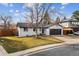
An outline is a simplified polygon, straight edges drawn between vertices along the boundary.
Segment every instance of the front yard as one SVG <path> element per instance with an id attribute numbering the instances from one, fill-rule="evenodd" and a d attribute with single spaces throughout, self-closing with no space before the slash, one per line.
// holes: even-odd
<path id="1" fill-rule="evenodd" d="M 38 46 L 40 46 L 50 44 L 54 44 L 64 42 L 60 40 L 53 37 L 47 36 L 49 37 L 41 37 L 41 36 L 37 39 L 33 37 L 21 37 L 23 38 L 19 37 L 1 37 L 0 40 L 0 45 L 2 45 L 7 52 L 10 53 L 19 51 L 31 48 Z"/>

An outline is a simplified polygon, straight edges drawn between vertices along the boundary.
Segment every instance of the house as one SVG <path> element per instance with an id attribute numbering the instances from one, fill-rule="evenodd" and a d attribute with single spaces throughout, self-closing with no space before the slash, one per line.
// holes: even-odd
<path id="1" fill-rule="evenodd" d="M 31 23 L 19 23 L 17 24 L 18 30 L 18 36 L 29 36 L 36 35 L 35 29 Z M 38 31 L 37 29 L 38 33 L 39 34 L 43 33 L 41 31 L 41 27 L 38 27 Z"/>
<path id="2" fill-rule="evenodd" d="M 59 24 L 63 27 L 63 33 L 64 35 L 71 34 L 74 32 L 75 32 L 79 31 L 79 21 L 75 19 L 69 18 L 71 19 L 65 19 L 67 18 L 63 19 Z"/>
<path id="3" fill-rule="evenodd" d="M 62 26 L 58 25 L 51 25 L 53 24 L 45 26 L 44 25 L 43 29 L 41 25 L 38 26 L 38 31 L 37 29 L 38 35 L 39 35 L 43 33 L 43 34 L 48 35 L 63 35 L 63 33 Z M 19 37 L 24 36 L 29 36 L 36 35 L 35 27 L 33 27 L 34 26 L 30 23 L 19 23 L 17 24 L 18 32 L 18 36 L 21 36 Z M 35 26 L 35 24 L 33 25 Z"/>

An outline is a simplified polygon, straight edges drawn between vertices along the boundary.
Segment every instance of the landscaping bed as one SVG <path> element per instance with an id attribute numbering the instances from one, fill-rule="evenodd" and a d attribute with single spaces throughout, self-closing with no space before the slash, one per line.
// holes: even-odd
<path id="1" fill-rule="evenodd" d="M 7 52 L 10 53 L 11 53 L 23 50 L 35 47 L 49 44 L 54 44 L 64 42 L 60 40 L 52 37 L 44 37 L 40 36 L 39 38 L 31 37 L 21 37 L 23 38 L 19 37 L 1 37 L 0 40 L 0 45 L 2 45 Z"/>

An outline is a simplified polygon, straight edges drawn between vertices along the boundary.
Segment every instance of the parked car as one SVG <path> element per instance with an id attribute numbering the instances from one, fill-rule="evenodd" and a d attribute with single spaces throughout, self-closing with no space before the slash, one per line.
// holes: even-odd
<path id="1" fill-rule="evenodd" d="M 79 35 L 79 31 L 75 32 L 74 31 L 74 35 Z"/>

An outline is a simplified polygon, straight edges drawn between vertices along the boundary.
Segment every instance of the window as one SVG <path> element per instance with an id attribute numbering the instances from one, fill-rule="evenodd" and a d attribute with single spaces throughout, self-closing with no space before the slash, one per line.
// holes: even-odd
<path id="1" fill-rule="evenodd" d="M 41 31 L 42 31 L 41 27 L 40 30 Z"/>
<path id="2" fill-rule="evenodd" d="M 24 28 L 24 31 L 28 31 L 28 28 Z"/>
<path id="3" fill-rule="evenodd" d="M 33 28 L 33 32 L 34 31 L 37 29 Z"/>

